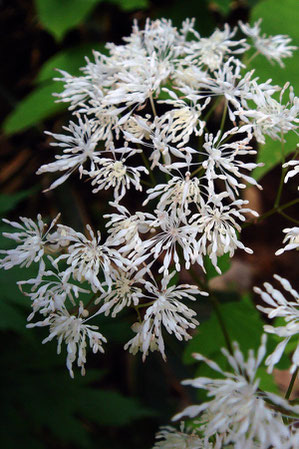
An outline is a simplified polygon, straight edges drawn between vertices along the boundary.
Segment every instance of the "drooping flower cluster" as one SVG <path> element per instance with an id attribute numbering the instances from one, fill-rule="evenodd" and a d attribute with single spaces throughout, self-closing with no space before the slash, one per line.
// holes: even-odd
<path id="1" fill-rule="evenodd" d="M 55 220 L 47 230 L 40 216 L 36 225 L 32 219 L 21 218 L 21 223 L 11 222 L 18 232 L 5 235 L 19 243 L 17 249 L 7 250 L 0 264 L 5 270 L 17 265 L 39 264 L 37 278 L 19 282 L 22 290 L 31 299 L 33 311 L 30 320 L 39 312 L 45 319 L 29 326 L 49 326 L 50 334 L 44 341 L 58 337 L 58 350 L 65 341 L 68 351 L 67 366 L 71 373 L 74 360 L 84 370 L 87 341 L 94 351 L 101 351 L 105 337 L 86 321 L 100 314 L 115 316 L 129 306 L 137 312 L 138 321 L 131 326 L 136 335 L 124 346 L 134 353 L 141 351 L 144 359 L 150 351 L 158 350 L 165 359 L 163 332 L 174 334 L 179 340 L 191 338 L 190 331 L 198 325 L 194 311 L 184 303 L 206 294 L 193 285 L 174 283 L 175 275 L 197 264 L 205 271 L 206 258 L 210 260 L 220 274 L 218 258 L 227 253 L 231 258 L 237 249 L 252 253 L 239 239 L 240 225 L 251 211 L 240 195 L 247 183 L 260 187 L 251 173 L 258 165 L 253 161 L 256 153 L 251 142 L 254 135 L 260 143 L 268 135 L 274 139 L 283 139 L 284 134 L 297 128 L 298 99 L 289 87 L 289 102 L 283 104 L 283 94 L 288 87 L 273 86 L 270 80 L 261 83 L 252 70 L 248 72 L 240 58 L 251 47 L 246 38 L 235 39 L 238 29 L 225 25 L 224 30 L 216 29 L 210 37 L 203 37 L 196 31 L 194 20 L 186 20 L 178 30 L 169 20 L 147 20 L 143 30 L 135 23 L 131 34 L 122 45 L 107 44 L 108 56 L 94 51 L 94 61 L 87 60 L 81 76 L 75 77 L 63 71 L 58 81 L 65 83 L 63 92 L 57 95 L 58 101 L 67 102 L 74 117 L 61 133 L 46 132 L 56 140 L 51 144 L 60 150 L 53 162 L 41 166 L 37 173 L 60 173 L 47 190 L 57 188 L 76 171 L 90 182 L 92 193 L 110 190 L 114 211 L 108 214 L 107 229 L 95 232 L 88 225 L 86 235 L 60 223 L 54 230 Z M 259 23 L 252 29 L 247 24 L 240 24 L 240 29 L 253 40 L 260 53 L 282 65 L 282 59 L 291 55 L 294 49 L 286 36 L 260 37 Z M 127 209 L 125 201 L 133 190 L 137 191 L 134 211 Z M 218 107 L 223 111 L 221 122 L 215 133 L 215 112 Z M 281 92 L 279 102 L 274 96 Z M 149 205 L 150 210 L 141 209 Z"/>

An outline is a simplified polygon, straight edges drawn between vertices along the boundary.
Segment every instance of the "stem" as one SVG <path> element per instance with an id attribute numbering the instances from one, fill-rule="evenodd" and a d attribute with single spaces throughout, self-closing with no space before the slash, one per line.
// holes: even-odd
<path id="1" fill-rule="evenodd" d="M 299 221 L 293 218 L 287 214 L 280 210 L 278 210 L 278 213 L 288 220 L 296 224 L 297 225 L 299 225 Z"/>
<path id="2" fill-rule="evenodd" d="M 151 169 L 148 161 L 142 149 L 141 156 L 143 161 L 146 167 L 149 172 L 149 174 L 152 184 L 152 186 L 154 186 L 156 185 L 156 181 L 154 176 L 153 173 L 152 169 Z"/>
<path id="3" fill-rule="evenodd" d="M 260 53 L 258 49 L 246 62 L 246 66 L 248 66 L 253 60 L 253 58 L 254 60 L 256 56 Z"/>
<path id="4" fill-rule="evenodd" d="M 220 310 L 220 304 L 218 300 L 214 294 L 209 291 L 209 297 L 211 300 L 217 317 L 223 334 L 225 341 L 227 347 L 231 355 L 233 355 L 233 350 L 229 334 L 226 327 L 225 323 Z"/>
<path id="5" fill-rule="evenodd" d="M 213 105 L 209 110 L 205 116 L 203 117 L 203 121 L 207 122 L 207 121 L 216 108 L 220 102 L 221 101 L 221 97 L 219 98 L 215 101 Z"/>
<path id="6" fill-rule="evenodd" d="M 198 279 L 198 276 L 194 273 L 193 269 L 190 269 L 190 274 L 192 278 L 200 288 L 208 292 L 209 293 L 209 297 L 211 301 L 216 315 L 224 337 L 226 345 L 231 355 L 232 353 L 233 355 L 233 350 L 230 337 L 224 320 L 220 309 L 220 304 L 218 300 L 214 294 L 210 291 L 207 285 L 203 285 Z"/>
<path id="7" fill-rule="evenodd" d="M 265 213 L 261 215 L 254 221 L 248 222 L 244 224 L 241 226 L 242 228 L 243 229 L 253 224 L 254 223 L 258 222 L 276 213 L 276 212 L 280 212 L 287 208 L 292 206 L 298 203 L 299 202 L 299 198 L 297 198 L 281 206 L 275 207 L 274 207 Z"/>
<path id="8" fill-rule="evenodd" d="M 296 378 L 299 371 L 299 367 L 297 367 L 297 368 L 293 374 L 287 391 L 285 395 L 285 399 L 287 399 L 288 400 L 291 394 Z"/>
<path id="9" fill-rule="evenodd" d="M 228 102 L 226 99 L 225 104 L 222 117 L 220 126 L 221 136 L 223 135 L 223 131 L 225 123 L 227 112 L 228 106 Z"/>
<path id="10" fill-rule="evenodd" d="M 276 198 L 274 203 L 274 207 L 277 207 L 279 204 L 281 197 L 284 181 L 285 175 L 287 168 L 282 168 L 280 182 Z M 286 161 L 285 160 L 284 143 L 283 134 L 281 134 L 281 146 L 282 164 Z"/>
<path id="11" fill-rule="evenodd" d="M 152 95 L 152 92 L 150 92 L 150 96 L 149 97 L 152 109 L 154 116 L 157 116 L 156 110 Z"/>

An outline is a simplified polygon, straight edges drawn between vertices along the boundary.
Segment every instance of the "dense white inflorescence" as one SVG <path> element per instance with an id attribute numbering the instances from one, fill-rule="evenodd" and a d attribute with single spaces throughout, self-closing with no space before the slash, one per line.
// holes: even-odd
<path id="1" fill-rule="evenodd" d="M 5 251 L 0 266 L 5 269 L 37 263 L 39 267 L 37 277 L 19 283 L 22 290 L 32 303 L 31 321 L 38 312 L 44 319 L 28 326 L 49 326 L 50 334 L 46 341 L 57 337 L 59 352 L 63 340 L 68 347 L 67 366 L 73 376 L 72 365 L 75 360 L 84 373 L 87 340 L 94 351 L 103 351 L 104 338 L 94 326 L 85 323 L 100 314 L 115 316 L 129 306 L 136 311 L 138 321 L 131 327 L 136 334 L 125 346 L 132 354 L 141 351 L 144 359 L 150 351 L 157 350 L 166 358 L 163 333 L 174 334 L 179 340 L 191 338 L 191 331 L 199 324 L 193 311 L 184 303 L 206 294 L 196 287 L 180 283 L 180 272 L 198 264 L 204 273 L 208 258 L 220 274 L 218 258 L 227 253 L 231 258 L 237 249 L 252 253 L 238 238 L 247 212 L 257 216 L 240 196 L 247 183 L 260 187 L 251 172 L 260 165 L 253 161 L 257 151 L 252 146 L 252 137 L 263 143 L 266 135 L 282 141 L 284 134 L 297 128 L 298 99 L 288 84 L 282 88 L 271 84 L 271 80 L 260 82 L 253 70 L 247 71 L 241 58 L 250 47 L 247 37 L 251 38 L 259 53 L 282 65 L 282 59 L 291 55 L 294 48 L 286 36 L 267 37 L 260 34 L 260 22 L 251 27 L 247 24 L 239 24 L 246 36 L 236 40 L 238 28 L 225 25 L 223 30 L 216 29 L 210 37 L 202 37 L 195 28 L 195 21 L 187 19 L 178 30 L 169 20 L 147 20 L 143 30 L 135 22 L 131 33 L 121 45 L 107 44 L 107 56 L 95 51 L 93 61 L 87 59 L 81 75 L 76 77 L 63 71 L 58 81 L 63 82 L 64 90 L 57 95 L 57 101 L 67 102 L 73 118 L 61 133 L 47 132 L 55 141 L 50 144 L 58 150 L 53 162 L 41 166 L 37 174 L 59 174 L 47 190 L 57 188 L 76 172 L 90 182 L 92 192 L 100 195 L 104 189 L 110 193 L 112 212 L 106 215 L 107 229 L 95 232 L 88 224 L 86 235 L 66 225 L 56 225 L 57 217 L 47 229 L 39 214 L 36 223 L 31 219 L 21 218 L 19 223 L 6 220 L 17 232 L 4 234 L 18 244 L 17 248 Z M 292 249 L 296 241 L 295 230 L 285 230 L 287 244 L 284 250 Z M 215 110 L 222 110 L 221 122 L 215 132 Z M 297 162 L 288 162 L 292 168 L 287 177 L 297 174 Z M 133 211 L 128 199 L 137 191 Z M 289 88 L 289 101 L 284 103 L 283 93 Z M 213 117 L 213 130 L 209 125 Z"/>

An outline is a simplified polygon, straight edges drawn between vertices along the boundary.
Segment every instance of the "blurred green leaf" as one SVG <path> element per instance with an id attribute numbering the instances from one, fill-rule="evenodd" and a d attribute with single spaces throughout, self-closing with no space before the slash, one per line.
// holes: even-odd
<path id="1" fill-rule="evenodd" d="M 294 12 L 298 9 L 298 0 L 285 0 L 282 2 L 279 0 L 264 0 L 256 4 L 251 11 L 250 23 L 252 24 L 260 18 L 263 19 L 261 26 L 262 32 L 268 35 L 287 34 L 292 38 L 292 45 L 299 46 L 298 17 Z M 256 68 L 256 75 L 259 76 L 261 81 L 265 81 L 271 78 L 273 83 L 283 86 L 288 80 L 294 88 L 296 94 L 298 95 L 299 89 L 299 80 L 298 76 L 299 68 L 299 59 L 295 57 L 284 59 L 285 68 L 281 68 L 277 63 L 272 64 L 263 56 L 259 55 L 254 60 L 250 68 Z M 254 172 L 255 179 L 259 179 L 277 164 L 282 161 L 281 150 L 281 143 L 267 138 L 266 144 L 261 146 L 258 155 L 258 162 L 264 162 L 266 166 L 257 168 Z M 291 132 L 284 136 L 286 140 L 284 153 L 287 155 L 295 150 L 298 139 L 295 133 Z M 288 102 L 288 90 L 285 95 L 285 102 Z"/>
<path id="2" fill-rule="evenodd" d="M 82 45 L 68 49 L 62 51 L 57 53 L 52 57 L 45 62 L 40 71 L 35 81 L 38 83 L 51 80 L 55 77 L 59 77 L 61 75 L 54 70 L 58 69 L 63 70 L 68 72 L 74 76 L 78 76 L 82 73 L 79 68 L 85 65 L 85 56 L 92 60 L 92 51 L 95 50 L 99 51 L 102 53 L 107 53 L 105 46 L 97 43 L 90 43 L 88 44 Z"/>
<path id="3" fill-rule="evenodd" d="M 212 6 L 216 5 L 219 11 L 225 16 L 230 12 L 231 8 L 232 0 L 211 0 L 210 3 Z"/>
<path id="4" fill-rule="evenodd" d="M 97 4 L 102 2 L 102 0 L 35 0 L 36 8 L 39 20 L 43 25 L 57 40 L 61 40 L 69 30 L 75 27 L 85 20 L 88 15 Z"/>
<path id="5" fill-rule="evenodd" d="M 67 108 L 67 103 L 56 103 L 52 93 L 58 93 L 62 91 L 63 87 L 62 83 L 53 81 L 52 80 L 55 75 L 59 78 L 59 74 L 53 71 L 58 68 L 68 72 L 75 76 L 80 75 L 80 67 L 85 66 L 85 56 L 92 58 L 92 49 L 105 52 L 104 46 L 94 43 L 79 47 L 75 47 L 58 53 L 48 60 L 42 67 L 37 77 L 36 81 L 41 84 L 18 104 L 16 108 L 12 112 L 4 121 L 3 128 L 7 134 L 11 134 L 22 131 L 41 122 L 41 121 L 62 111 Z"/>
<path id="6" fill-rule="evenodd" d="M 145 8 L 149 7 L 149 0 L 105 0 L 109 2 L 109 3 L 113 3 L 118 5 L 120 9 L 122 9 L 124 11 L 130 11 L 140 9 L 147 9 Z"/>
<path id="7" fill-rule="evenodd" d="M 13 194 L 1 194 L 0 197 L 0 216 L 3 216 L 8 212 L 14 209 L 15 206 L 24 199 L 26 198 L 33 193 L 35 189 L 28 189 L 30 190 L 21 191 L 17 193 Z"/>
<path id="8" fill-rule="evenodd" d="M 204 264 L 206 271 L 206 279 L 209 280 L 215 277 L 219 276 L 209 257 L 205 255 L 204 260 Z M 217 264 L 223 274 L 227 271 L 228 271 L 231 265 L 229 253 L 227 253 L 223 255 L 219 257 L 218 256 Z"/>
<path id="9" fill-rule="evenodd" d="M 6 134 L 12 134 L 26 129 L 37 124 L 43 120 L 67 108 L 64 103 L 55 103 L 55 99 L 53 97 L 53 92 L 62 92 L 62 85 L 58 84 L 53 87 L 53 83 L 42 86 L 37 88 L 21 101 L 13 112 L 4 120 L 3 128 Z"/>
<path id="10" fill-rule="evenodd" d="M 259 313 L 250 299 L 245 295 L 241 301 L 224 304 L 220 304 L 220 311 L 226 326 L 229 331 L 231 341 L 237 341 L 246 359 L 250 348 L 257 352 L 263 332 L 263 322 Z M 226 346 L 225 340 L 219 322 L 214 311 L 209 319 L 198 327 L 198 333 L 187 346 L 183 358 L 184 362 L 188 364 L 193 363 L 197 363 L 192 354 L 198 352 L 217 363 L 223 370 L 231 370 L 226 358 L 219 349 Z M 273 376 L 267 373 L 265 365 L 263 363 L 258 370 L 257 376 L 261 378 L 260 387 L 268 391 L 278 392 L 278 388 L 274 381 Z M 219 374 L 214 371 L 205 364 L 201 363 L 197 374 L 201 376 L 219 377 Z M 276 345 L 269 335 L 267 347 L 270 355 Z M 283 356 L 282 361 L 282 365 L 287 364 L 287 357 Z M 203 398 L 202 394 L 198 395 Z"/>

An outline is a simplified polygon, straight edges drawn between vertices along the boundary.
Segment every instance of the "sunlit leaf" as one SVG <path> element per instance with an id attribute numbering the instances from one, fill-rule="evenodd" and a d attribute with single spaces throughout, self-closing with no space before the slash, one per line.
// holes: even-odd
<path id="1" fill-rule="evenodd" d="M 250 22 L 252 24 L 260 18 L 263 19 L 261 26 L 262 32 L 268 35 L 286 34 L 292 38 L 292 45 L 299 46 L 298 20 L 297 16 L 294 12 L 298 9 L 298 4 L 297 0 L 287 0 L 283 1 L 277 0 L 266 0 L 258 3 L 252 8 Z M 299 68 L 299 60 L 296 55 L 291 58 L 284 59 L 285 68 L 281 68 L 277 63 L 272 64 L 263 56 L 259 55 L 254 60 L 250 68 L 256 68 L 256 75 L 260 77 L 260 81 L 265 81 L 271 78 L 273 83 L 282 86 L 288 81 L 294 88 L 295 94 L 299 94 L 299 80 L 298 76 Z M 281 143 L 267 138 L 265 145 L 261 145 L 258 157 L 258 162 L 263 162 L 266 166 L 257 168 L 253 174 L 256 179 L 260 179 L 263 176 L 276 165 L 282 161 L 282 154 Z M 298 139 L 295 133 L 289 132 L 285 137 L 286 141 L 284 150 L 284 154 L 287 155 L 295 150 Z M 285 95 L 287 101 L 288 91 Z"/>

